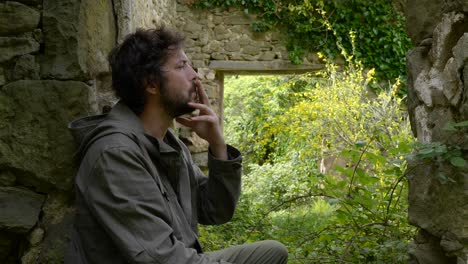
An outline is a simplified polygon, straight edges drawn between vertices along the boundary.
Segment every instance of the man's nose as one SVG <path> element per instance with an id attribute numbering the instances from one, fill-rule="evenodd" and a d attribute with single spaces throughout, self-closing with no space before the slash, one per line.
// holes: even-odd
<path id="1" fill-rule="evenodd" d="M 191 80 L 195 80 L 199 78 L 197 71 L 198 70 L 190 65 L 189 68 L 190 66 L 190 75 L 191 79 L 190 77 Z"/>

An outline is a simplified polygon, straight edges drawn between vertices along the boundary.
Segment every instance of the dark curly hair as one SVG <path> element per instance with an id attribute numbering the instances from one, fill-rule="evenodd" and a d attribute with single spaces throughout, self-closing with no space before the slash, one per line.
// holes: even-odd
<path id="1" fill-rule="evenodd" d="M 149 84 L 159 85 L 163 78 L 161 67 L 166 62 L 171 51 L 182 47 L 184 37 L 177 32 L 162 28 L 157 29 L 137 29 L 135 33 L 127 35 L 122 43 L 114 48 L 110 53 L 108 58 L 112 73 L 112 86 L 117 96 L 134 112 L 138 114 L 143 111 L 145 100 L 145 87 Z"/>

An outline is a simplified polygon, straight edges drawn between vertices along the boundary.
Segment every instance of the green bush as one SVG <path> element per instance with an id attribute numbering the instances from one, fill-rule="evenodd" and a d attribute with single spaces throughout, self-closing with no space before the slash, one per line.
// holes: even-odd
<path id="1" fill-rule="evenodd" d="M 406 166 L 405 155 L 410 152 L 413 141 L 406 112 L 401 98 L 395 95 L 400 85 L 397 81 L 386 88 L 381 86 L 379 94 L 374 94 L 368 86 L 375 85 L 373 70 L 365 72 L 362 65 L 350 62 L 344 70 L 329 63 L 324 71 L 314 74 L 290 76 L 232 76 L 225 79 L 225 134 L 228 142 L 239 147 L 246 157 L 242 197 L 233 221 L 223 226 L 201 228 L 201 240 L 209 251 L 242 243 L 265 239 L 276 239 L 284 243 L 290 251 L 290 263 L 404 263 L 408 243 L 415 230 L 407 223 L 407 186 L 404 176 Z M 336 159 L 335 166 L 324 167 L 320 165 L 328 158 Z"/>

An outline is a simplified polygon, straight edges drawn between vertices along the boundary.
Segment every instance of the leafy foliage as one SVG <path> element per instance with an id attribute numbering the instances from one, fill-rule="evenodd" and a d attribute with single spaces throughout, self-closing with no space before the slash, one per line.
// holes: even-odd
<path id="1" fill-rule="evenodd" d="M 247 13 L 255 13 L 257 18 L 252 24 L 252 30 L 262 32 L 272 29 L 279 29 L 285 36 L 286 46 L 289 51 L 290 59 L 293 63 L 300 64 L 308 52 L 320 52 L 329 57 L 337 57 L 343 48 L 351 51 L 353 38 L 359 45 L 355 47 L 353 54 L 368 68 L 376 68 L 376 78 L 383 80 L 391 80 L 406 75 L 405 56 L 411 45 L 410 41 L 405 32 L 405 21 L 403 15 L 392 6 L 392 1 L 384 0 L 350 0 L 346 1 L 340 0 L 290 0 L 286 1 L 268 0 L 196 0 L 196 6 L 202 8 L 211 8 L 220 7 L 224 8 L 235 7 L 240 9 Z"/>
<path id="2" fill-rule="evenodd" d="M 467 147 L 451 142 L 443 143 L 437 141 L 433 142 L 415 144 L 415 150 L 413 154 L 407 156 L 409 160 L 416 161 L 420 161 L 435 165 L 439 168 L 443 168 L 445 164 L 449 164 L 457 169 L 452 172 L 450 176 L 443 170 L 439 169 L 434 175 L 442 184 L 457 182 L 452 178 L 454 173 L 458 174 L 464 170 L 468 169 L 468 161 L 464 158 L 468 156 L 467 150 L 466 152 Z M 449 136 L 466 140 L 468 139 L 468 121 L 463 121 L 458 123 L 452 122 L 447 122 L 443 129 L 444 131 L 458 132 Z M 460 134 L 457 137 L 456 134 Z"/>
<path id="3" fill-rule="evenodd" d="M 264 239 L 276 239 L 286 244 L 290 252 L 290 263 L 404 263 L 408 241 L 414 233 L 407 221 L 406 208 L 407 185 L 404 176 L 406 165 L 405 157 L 410 151 L 413 143 L 406 112 L 402 105 L 402 99 L 394 95 L 401 84 L 397 82 L 376 95 L 368 87 L 375 84 L 373 70 L 365 72 L 362 65 L 349 63 L 347 69 L 338 69 L 336 65 L 328 63 L 326 70 L 318 73 L 294 76 L 229 77 L 225 84 L 225 133 L 228 141 L 240 147 L 246 158 L 246 167 L 243 186 L 243 195 L 233 221 L 225 225 L 201 228 L 201 240 L 209 251 L 237 244 Z"/>

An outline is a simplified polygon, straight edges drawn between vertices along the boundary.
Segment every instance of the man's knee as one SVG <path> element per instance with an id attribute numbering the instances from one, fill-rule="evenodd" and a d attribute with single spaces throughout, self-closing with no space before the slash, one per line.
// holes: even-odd
<path id="1" fill-rule="evenodd" d="M 276 259 L 279 259 L 285 261 L 279 263 L 286 263 L 286 262 L 288 258 L 288 251 L 285 245 L 277 241 L 273 240 L 266 240 L 261 242 L 265 244 L 261 245 L 270 252 L 276 255 Z"/>

